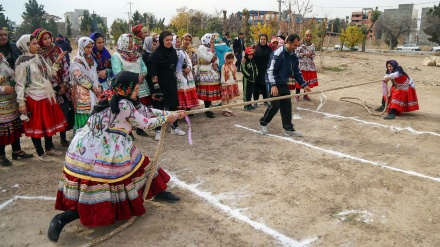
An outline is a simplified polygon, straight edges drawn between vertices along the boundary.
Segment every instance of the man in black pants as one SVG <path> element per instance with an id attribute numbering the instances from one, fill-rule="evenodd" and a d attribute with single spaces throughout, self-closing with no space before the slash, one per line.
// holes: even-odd
<path id="1" fill-rule="evenodd" d="M 289 77 L 293 75 L 295 79 L 304 89 L 308 89 L 307 83 L 304 80 L 298 66 L 299 64 L 298 58 L 295 54 L 295 50 L 299 46 L 300 38 L 298 34 L 292 34 L 287 37 L 284 46 L 280 47 L 271 54 L 270 61 L 266 77 L 266 83 L 270 85 L 270 97 L 274 97 L 290 95 L 290 92 L 287 85 Z M 280 110 L 284 132 L 284 136 L 302 137 L 302 134 L 295 130 L 292 123 L 292 107 L 291 98 L 287 99 L 272 101 L 270 107 L 269 105 L 264 115 L 260 120 L 260 130 L 262 134 L 267 134 L 268 132 L 267 126 L 278 111 Z"/>
<path id="2" fill-rule="evenodd" d="M 244 42 L 244 33 L 240 33 L 239 36 L 234 39 L 233 44 L 233 48 L 234 54 L 236 58 L 237 59 L 235 64 L 237 69 L 237 72 L 241 72 L 241 66 L 242 54 L 245 49 Z"/>

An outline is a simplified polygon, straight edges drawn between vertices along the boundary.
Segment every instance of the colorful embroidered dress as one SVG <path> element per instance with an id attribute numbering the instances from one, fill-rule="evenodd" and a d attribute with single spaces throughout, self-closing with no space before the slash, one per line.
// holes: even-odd
<path id="1" fill-rule="evenodd" d="M 310 42 L 305 42 L 302 44 L 296 50 L 296 55 L 298 56 L 299 60 L 299 68 L 305 81 L 307 82 L 307 86 L 311 88 L 318 86 L 318 80 L 315 63 L 314 62 L 314 58 L 316 57 L 315 48 L 314 44 Z M 295 87 L 295 88 L 299 89 L 302 87 L 297 83 L 296 82 Z M 311 54 L 310 58 L 304 55 L 308 53 L 312 53 Z"/>
<path id="2" fill-rule="evenodd" d="M 166 121 L 166 117 L 170 112 L 148 109 L 142 105 L 137 109 L 130 101 L 124 99 L 119 102 L 120 114 L 113 114 L 110 107 L 100 112 L 93 114 L 82 129 L 78 130 L 67 150 L 64 169 L 64 179 L 60 182 L 57 194 L 56 209 L 61 210 L 75 209 L 79 212 L 81 223 L 87 226 L 96 226 L 112 224 L 117 220 L 127 219 L 134 215 L 141 215 L 146 212 L 143 206 L 142 193 L 148 176 L 153 172 L 156 176 L 151 186 L 149 197 L 165 190 L 169 177 L 162 169 L 152 172 L 148 156 L 144 156 L 134 145 L 132 138 L 128 135 L 133 127 L 145 129 L 150 129 L 160 126 Z"/>
<path id="3" fill-rule="evenodd" d="M 14 71 L 10 68 L 8 63 L 0 52 L 0 145 L 6 146 L 12 143 L 16 140 L 20 138 L 23 132 L 23 128 L 21 120 L 19 118 L 18 104 L 16 99 L 18 95 L 14 92 L 11 94 L 6 94 L 4 86 L 10 86 L 15 87 L 14 75 Z"/>
<path id="4" fill-rule="evenodd" d="M 414 81 L 409 76 L 402 74 L 398 71 L 394 71 L 396 72 L 391 73 L 386 76 L 390 78 L 393 85 L 391 88 L 389 96 L 389 101 L 388 112 L 392 109 L 396 110 L 398 115 L 402 112 L 409 112 L 414 111 L 419 109 L 417 94 L 416 93 Z"/>
<path id="5" fill-rule="evenodd" d="M 220 86 L 219 75 L 218 71 L 214 70 L 212 64 L 211 60 L 214 58 L 215 54 L 208 46 L 210 42 L 212 35 L 210 34 L 205 34 L 202 39 L 202 45 L 198 48 L 197 53 L 199 59 L 197 69 L 197 82 L 198 80 L 197 90 L 198 98 L 202 100 L 210 101 L 221 100 Z M 219 62 L 217 58 L 216 64 L 218 65 Z"/>
<path id="6" fill-rule="evenodd" d="M 107 90 L 109 87 L 110 80 L 114 77 L 114 74 L 112 70 L 111 61 L 111 54 L 104 46 L 102 50 L 98 50 L 96 47 L 96 41 L 99 37 L 103 38 L 102 34 L 95 32 L 90 35 L 90 37 L 95 43 L 94 47 L 93 48 L 93 57 L 95 61 L 97 64 L 97 69 L 96 67 L 97 72 L 104 70 L 106 71 L 106 78 L 99 78 L 98 76 L 98 80 L 103 88 L 103 90 Z"/>

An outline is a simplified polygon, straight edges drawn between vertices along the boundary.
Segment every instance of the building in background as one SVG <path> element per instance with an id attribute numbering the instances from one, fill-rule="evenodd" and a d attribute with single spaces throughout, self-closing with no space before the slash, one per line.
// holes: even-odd
<path id="1" fill-rule="evenodd" d="M 361 10 L 363 11 L 356 12 L 352 12 L 350 25 L 355 25 L 359 27 L 365 26 L 366 28 L 370 28 L 371 24 L 372 24 L 371 17 L 374 11 L 374 9 L 370 8 L 365 8 Z M 375 36 L 376 24 L 369 33 L 367 38 L 375 40 L 376 38 Z"/>
<path id="2" fill-rule="evenodd" d="M 422 8 L 421 18 L 419 34 L 418 40 L 418 44 L 423 45 L 432 45 L 435 43 L 428 41 L 428 39 L 430 36 L 425 33 L 424 34 L 423 28 L 424 30 L 427 26 L 427 13 L 430 9 L 434 9 L 429 7 L 427 8 Z"/>
<path id="3" fill-rule="evenodd" d="M 414 8 L 414 4 L 399 4 L 398 8 L 396 9 L 385 9 L 383 13 L 383 18 L 387 18 L 397 20 L 402 20 L 406 18 L 404 17 L 410 17 L 414 20 L 417 20 L 418 16 L 418 10 Z M 404 38 L 404 42 L 407 43 L 416 43 L 417 41 L 417 31 L 415 27 L 414 30 L 407 34 Z"/>

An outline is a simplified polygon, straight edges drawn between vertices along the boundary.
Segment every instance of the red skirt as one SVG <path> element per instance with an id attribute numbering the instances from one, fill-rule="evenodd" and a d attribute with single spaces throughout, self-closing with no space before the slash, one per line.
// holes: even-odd
<path id="1" fill-rule="evenodd" d="M 140 98 L 141 103 L 145 106 L 149 106 L 153 104 L 152 103 L 151 96 L 147 96 Z"/>
<path id="2" fill-rule="evenodd" d="M 121 220 L 127 220 L 133 216 L 142 216 L 146 211 L 142 197 L 147 178 L 145 171 L 150 162 L 149 158 L 146 155 L 144 161 L 137 171 L 127 178 L 119 182 L 111 183 L 95 182 L 75 177 L 63 172 L 64 178 L 60 183 L 57 193 L 55 209 L 64 211 L 69 210 L 73 210 L 78 211 L 81 223 L 85 226 L 90 227 L 109 225 Z M 155 178 L 153 178 L 148 194 L 147 199 L 151 198 L 155 195 L 166 190 L 170 177 L 164 170 L 160 168 Z"/>
<path id="3" fill-rule="evenodd" d="M 240 96 L 239 87 L 238 89 L 238 84 L 234 83 L 236 84 L 228 85 L 225 86 L 224 88 L 223 86 L 221 92 L 222 100 L 229 100 L 234 98 Z"/>
<path id="4" fill-rule="evenodd" d="M 23 132 L 23 128 L 22 121 L 18 118 L 14 120 L 6 123 L 0 123 L 0 145 L 5 146 L 10 144 L 14 142 L 21 137 L 21 135 Z"/>
<path id="5" fill-rule="evenodd" d="M 198 85 L 197 88 L 197 94 L 199 99 L 202 100 L 210 101 L 221 100 L 220 85 L 221 84 L 216 84 L 212 85 Z"/>
<path id="6" fill-rule="evenodd" d="M 303 78 L 307 83 L 307 87 L 308 86 L 311 88 L 318 86 L 318 79 L 316 71 L 301 71 Z M 301 89 L 301 87 L 297 82 L 295 85 L 296 90 L 297 89 Z"/>
<path id="7" fill-rule="evenodd" d="M 26 104 L 27 110 L 31 115 L 28 122 L 23 123 L 26 136 L 37 138 L 45 137 L 45 136 L 49 137 L 54 135 L 58 132 L 64 131 L 67 125 L 67 122 L 63 113 L 60 107 L 56 102 L 51 104 L 48 99 L 45 99 L 37 101 L 30 97 L 26 97 Z"/>
<path id="8" fill-rule="evenodd" d="M 395 109 L 399 115 L 402 112 L 409 112 L 414 111 L 419 109 L 418 100 L 415 88 L 408 86 L 408 89 L 395 89 L 395 87 L 392 87 L 391 91 L 391 95 L 389 99 L 389 103 L 388 110 Z"/>
<path id="9" fill-rule="evenodd" d="M 178 93 L 178 100 L 179 102 L 178 109 L 188 109 L 193 108 L 199 106 L 198 95 L 197 97 L 197 92 L 196 88 L 189 88 L 191 89 L 181 90 L 179 88 Z"/>

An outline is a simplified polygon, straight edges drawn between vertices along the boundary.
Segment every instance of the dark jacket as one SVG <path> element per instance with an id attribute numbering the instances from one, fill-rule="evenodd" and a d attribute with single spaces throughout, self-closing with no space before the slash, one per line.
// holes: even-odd
<path id="1" fill-rule="evenodd" d="M 231 43 L 230 39 L 225 36 L 222 38 L 222 40 L 229 48 L 230 46 L 230 41 Z"/>
<path id="2" fill-rule="evenodd" d="M 240 39 L 237 37 L 236 37 L 233 42 L 233 50 L 235 54 L 242 55 L 242 52 L 245 50 L 244 41 Z"/>
<path id="3" fill-rule="evenodd" d="M 18 49 L 15 43 L 8 41 L 5 45 L 0 48 L 0 49 L 7 60 L 7 63 L 8 61 L 10 67 L 13 69 L 15 68 L 15 63 L 18 58 L 21 54 L 21 53 Z"/>
<path id="4" fill-rule="evenodd" d="M 60 47 L 63 51 L 67 51 L 66 55 L 65 56 L 66 59 L 69 65 L 70 65 L 70 58 L 69 53 L 71 53 L 73 49 L 72 48 L 69 42 L 62 40 L 57 40 L 59 41 L 55 41 L 55 44 Z"/>
<path id="5" fill-rule="evenodd" d="M 245 63 L 241 63 L 241 70 L 243 74 L 244 79 L 245 79 L 250 82 L 255 82 L 258 74 L 258 69 L 253 59 L 249 60 L 247 57 Z"/>
<path id="6" fill-rule="evenodd" d="M 304 80 L 302 75 L 299 69 L 299 62 L 298 58 L 294 52 L 290 53 L 285 49 L 285 45 L 272 52 L 271 54 L 266 76 L 266 83 L 272 86 L 287 86 L 288 79 L 293 76 L 296 81 L 303 87 L 307 86 L 307 84 Z"/>

